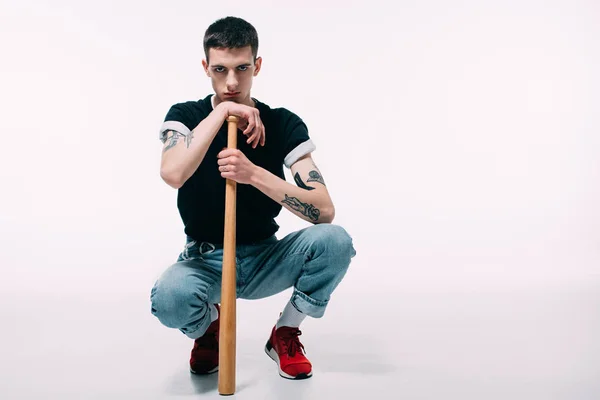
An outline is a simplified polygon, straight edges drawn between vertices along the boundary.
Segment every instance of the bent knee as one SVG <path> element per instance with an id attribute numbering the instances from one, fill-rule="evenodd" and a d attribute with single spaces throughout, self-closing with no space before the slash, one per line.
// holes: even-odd
<path id="1" fill-rule="evenodd" d="M 157 317 L 162 324 L 171 328 L 179 328 L 185 325 L 191 317 L 192 311 L 202 307 L 206 307 L 206 303 L 200 300 L 195 292 L 181 285 L 170 285 L 158 282 L 153 288 L 151 292 L 151 311 L 153 315 Z"/>
<path id="2" fill-rule="evenodd" d="M 312 226 L 314 236 L 313 237 L 314 241 L 328 249 L 329 251 L 333 251 L 353 257 L 356 253 L 353 244 L 352 238 L 344 228 L 338 225 L 330 224 L 320 224 Z"/>

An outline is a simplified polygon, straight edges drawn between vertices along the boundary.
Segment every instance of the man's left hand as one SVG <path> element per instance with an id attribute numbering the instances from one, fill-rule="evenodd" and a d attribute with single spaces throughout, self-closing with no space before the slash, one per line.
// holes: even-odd
<path id="1" fill-rule="evenodd" d="M 242 184 L 250 184 L 252 178 L 256 171 L 257 166 L 248 160 L 248 158 L 238 149 L 224 149 L 217 155 L 218 159 L 219 170 L 223 178 L 230 179 Z"/>

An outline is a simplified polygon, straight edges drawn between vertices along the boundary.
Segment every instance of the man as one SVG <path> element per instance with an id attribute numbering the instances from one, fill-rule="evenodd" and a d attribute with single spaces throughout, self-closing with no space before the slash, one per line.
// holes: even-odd
<path id="1" fill-rule="evenodd" d="M 160 173 L 163 180 L 178 191 L 178 208 L 185 226 L 186 244 L 177 261 L 160 276 L 151 291 L 152 313 L 167 327 L 176 328 L 194 340 L 190 361 L 190 372 L 202 374 L 218 371 L 219 309 L 224 228 L 225 180 L 230 179 L 238 182 L 236 236 L 237 298 L 264 299 L 293 286 L 293 294 L 271 331 L 265 350 L 278 366 L 280 375 L 291 380 L 312 377 L 312 365 L 305 356 L 304 348 L 299 339 L 301 323 L 306 316 L 322 317 L 332 293 L 343 277 L 355 253 L 351 238 L 342 227 L 330 224 L 334 218 L 334 207 L 322 176 L 311 157 L 315 147 L 302 120 L 286 108 L 272 108 L 251 96 L 252 80 L 261 70 L 262 58 L 257 56 L 258 39 L 255 27 L 242 19 L 228 16 L 215 22 L 205 31 L 203 67 L 215 91 L 203 99 L 175 104 L 169 110 L 160 131 L 163 148 Z M 290 234 L 279 240 L 274 236 L 279 228 L 274 219 L 283 207 L 314 225 Z M 227 116 L 238 115 L 238 149 L 227 149 Z M 296 185 L 285 181 L 283 166 L 291 169 Z"/>

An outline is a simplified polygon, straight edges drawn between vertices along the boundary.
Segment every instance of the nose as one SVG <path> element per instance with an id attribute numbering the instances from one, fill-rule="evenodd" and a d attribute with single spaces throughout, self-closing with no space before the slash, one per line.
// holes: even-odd
<path id="1" fill-rule="evenodd" d="M 235 74 L 235 71 L 230 71 L 227 77 L 226 84 L 228 92 L 234 92 L 237 90 L 238 82 L 237 78 Z"/>

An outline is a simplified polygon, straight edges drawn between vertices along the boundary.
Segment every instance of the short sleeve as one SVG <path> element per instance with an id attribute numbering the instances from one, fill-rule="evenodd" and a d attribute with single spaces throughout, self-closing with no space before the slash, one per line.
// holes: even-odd
<path id="1" fill-rule="evenodd" d="M 285 127 L 285 130 L 287 139 L 284 145 L 285 158 L 284 159 L 284 164 L 287 168 L 291 168 L 292 165 L 302 157 L 312 152 L 317 148 L 309 136 L 307 126 L 299 117 L 292 113 L 290 115 L 288 122 Z"/>
<path id="2" fill-rule="evenodd" d="M 159 139 L 164 142 L 166 138 L 166 131 L 173 130 L 178 132 L 185 136 L 189 135 L 192 129 L 194 129 L 191 116 L 184 104 L 175 104 L 169 110 L 159 131 Z"/>

